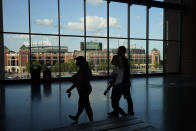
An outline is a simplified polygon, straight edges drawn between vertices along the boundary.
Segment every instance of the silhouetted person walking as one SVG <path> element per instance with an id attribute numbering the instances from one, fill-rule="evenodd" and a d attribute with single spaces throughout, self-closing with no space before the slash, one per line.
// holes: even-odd
<path id="1" fill-rule="evenodd" d="M 72 76 L 72 80 L 73 84 L 67 91 L 69 98 L 71 95 L 71 90 L 75 88 L 76 86 L 79 95 L 78 106 L 78 111 L 76 115 L 75 116 L 69 115 L 69 117 L 77 123 L 80 115 L 83 111 L 85 109 L 87 114 L 90 121 L 93 121 L 93 113 L 90 105 L 89 96 L 92 90 L 92 88 L 90 84 L 90 80 L 92 76 L 92 74 L 88 64 L 83 56 L 77 56 L 79 57 L 75 58 L 76 62 L 76 64 L 79 68 L 79 70 L 76 74 Z"/>
<path id="2" fill-rule="evenodd" d="M 124 69 L 124 70 L 123 82 L 120 88 L 120 90 L 121 96 L 122 94 L 127 101 L 128 105 L 128 114 L 130 115 L 134 115 L 133 108 L 133 104 L 130 92 L 131 83 L 130 78 L 131 80 L 130 73 L 130 67 L 128 61 L 128 60 L 125 55 L 126 51 L 126 48 L 124 46 L 120 46 L 118 49 L 118 55 L 122 57 L 122 62 Z M 119 99 L 120 101 L 120 98 Z"/>
<path id="3" fill-rule="evenodd" d="M 123 81 L 124 69 L 122 64 L 122 60 L 121 56 L 115 55 L 114 55 L 111 62 L 114 66 L 113 68 L 113 72 L 111 74 L 111 79 L 109 83 L 110 83 L 110 84 L 106 90 L 105 89 L 104 95 L 106 95 L 108 91 L 109 91 L 111 87 L 113 87 L 112 89 L 111 100 L 112 106 L 114 110 L 112 113 L 108 113 L 108 115 L 113 115 L 111 116 L 116 117 L 120 114 L 119 113 L 124 116 L 127 114 L 121 109 L 119 105 L 119 101 L 121 96 L 119 87 L 120 88 Z"/>

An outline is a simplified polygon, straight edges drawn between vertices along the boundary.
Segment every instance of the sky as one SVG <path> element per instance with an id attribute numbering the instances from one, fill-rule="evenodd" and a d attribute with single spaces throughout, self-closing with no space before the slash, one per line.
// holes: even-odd
<path id="1" fill-rule="evenodd" d="M 58 8 L 57 0 L 31 0 L 31 33 L 58 34 Z M 61 29 L 60 27 L 61 34 L 66 35 L 84 35 L 84 27 L 83 23 L 84 19 L 83 4 L 83 0 L 60 0 L 60 21 Z M 3 0 L 3 14 L 4 32 L 12 32 L 29 33 L 28 4 L 28 0 Z M 105 0 L 87 0 L 86 9 L 87 35 L 94 36 L 107 36 L 107 6 Z M 127 4 L 112 2 L 110 4 L 110 36 L 127 38 Z M 131 18 L 130 26 L 131 38 L 146 38 L 146 7 L 144 6 L 132 5 L 130 11 Z M 163 39 L 163 9 L 157 8 L 150 8 L 150 16 L 149 14 L 150 22 L 149 20 L 150 32 L 149 37 L 153 39 Z M 17 52 L 20 46 L 30 41 L 28 35 L 24 35 L 6 34 L 4 37 L 4 43 L 8 48 Z M 68 46 L 69 51 L 78 50 L 80 46 L 80 42 L 85 40 L 81 37 L 61 37 L 61 46 Z M 50 41 L 46 44 L 54 45 L 58 46 L 58 37 L 54 36 L 32 36 L 32 43 L 44 43 L 43 41 Z M 117 39 L 110 39 L 110 48 L 115 48 L 128 42 L 127 40 Z M 162 42 L 150 41 L 149 47 L 151 51 L 154 47 L 155 48 L 159 49 L 161 53 L 161 58 L 163 53 Z M 141 40 L 131 40 L 131 44 L 139 48 L 145 49 L 145 41 Z M 102 42 L 105 49 L 108 41 L 103 38 L 87 38 L 87 41 L 95 41 Z"/>

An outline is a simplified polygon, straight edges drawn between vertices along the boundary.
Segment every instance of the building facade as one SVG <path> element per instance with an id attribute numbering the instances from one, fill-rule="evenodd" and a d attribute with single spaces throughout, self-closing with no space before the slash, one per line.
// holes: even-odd
<path id="1" fill-rule="evenodd" d="M 74 59 L 76 57 L 84 54 L 84 42 L 81 42 L 80 45 L 81 50 L 80 51 L 76 50 L 72 52 L 68 52 L 68 47 L 64 46 L 62 46 L 60 50 L 61 54 L 59 55 L 59 47 L 57 46 L 34 46 L 31 50 L 31 58 L 32 62 L 39 62 L 39 64 L 49 66 L 51 67 L 58 63 L 59 63 L 59 56 L 60 56 L 61 63 L 67 63 Z M 5 72 L 10 73 L 23 73 L 27 71 L 27 66 L 30 62 L 29 53 L 29 47 L 22 45 L 19 50 L 19 52 L 14 52 L 10 50 L 6 47 L 4 49 L 4 54 Z M 107 51 L 106 49 L 102 49 L 102 43 L 98 42 L 86 42 L 88 43 L 86 47 L 86 59 L 92 66 L 93 64 L 95 68 L 102 64 L 106 64 L 107 62 Z M 133 68 L 145 68 L 146 64 L 146 54 L 144 49 L 139 49 L 135 48 L 130 50 L 130 64 L 132 64 Z M 149 65 L 161 64 L 160 63 L 160 51 L 156 49 L 154 49 L 150 52 L 149 57 Z M 117 53 L 117 49 L 110 49 L 109 52 L 109 61 L 111 61 L 112 57 Z"/>

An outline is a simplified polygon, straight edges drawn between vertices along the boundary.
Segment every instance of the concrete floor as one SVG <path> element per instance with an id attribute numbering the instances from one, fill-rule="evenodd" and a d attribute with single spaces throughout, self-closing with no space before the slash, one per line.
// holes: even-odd
<path id="1" fill-rule="evenodd" d="M 1 130 L 14 131 L 18 130 L 23 131 L 23 130 L 34 131 L 54 128 L 71 125 L 73 121 L 68 118 L 69 113 L 70 114 L 74 115 L 77 110 L 78 93 L 74 88 L 71 98 L 68 98 L 65 90 L 71 86 L 71 82 L 53 82 L 50 86 L 41 84 L 39 87 L 33 87 L 29 84 L 0 85 L 0 120 Z M 196 108 L 194 107 L 196 98 L 196 77 L 173 75 L 163 76 L 144 78 L 133 78 L 131 92 L 134 105 L 135 116 L 158 129 L 162 131 L 173 131 L 196 130 L 195 122 L 196 114 L 195 116 Z M 110 102 L 110 93 L 106 96 L 102 95 L 107 85 L 107 80 L 95 80 L 91 82 L 93 90 L 90 96 L 90 100 L 94 115 L 94 119 L 95 121 L 107 119 L 107 112 L 112 110 Z M 84 111 L 79 120 L 79 123 L 84 123 L 88 122 L 88 117 Z M 120 105 L 127 113 L 127 105 L 125 100 L 122 97 L 120 101 Z"/>

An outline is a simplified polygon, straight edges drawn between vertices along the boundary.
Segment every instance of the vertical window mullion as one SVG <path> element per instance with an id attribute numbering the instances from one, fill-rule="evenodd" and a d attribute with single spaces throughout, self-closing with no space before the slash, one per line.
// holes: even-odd
<path id="1" fill-rule="evenodd" d="M 61 55 L 60 44 L 61 46 L 60 39 L 60 0 L 56 1 L 58 2 L 58 33 L 59 47 L 59 75 L 61 79 Z"/>
<path id="2" fill-rule="evenodd" d="M 86 0 L 84 0 L 84 56 L 86 60 Z"/>
<path id="3" fill-rule="evenodd" d="M 28 0 L 28 12 L 29 26 L 29 53 L 28 51 L 29 55 L 30 67 L 31 67 L 32 61 L 31 54 L 32 56 L 31 51 L 31 7 L 30 9 L 31 5 L 31 3 L 30 5 L 31 0 Z"/>
<path id="4" fill-rule="evenodd" d="M 127 34 L 128 42 L 128 61 L 130 66 L 130 6 L 132 5 L 128 4 L 128 17 L 127 15 L 128 19 L 128 30 Z"/>
<path id="5" fill-rule="evenodd" d="M 166 54 L 165 50 L 166 52 L 166 43 L 169 41 L 166 41 L 166 19 L 165 12 L 166 14 L 166 9 L 164 9 L 163 20 L 164 24 L 163 25 L 163 41 L 164 39 L 163 44 L 163 73 L 166 73 L 166 67 L 165 69 L 166 63 L 165 58 L 166 58 L 165 54 Z"/>
<path id="6" fill-rule="evenodd" d="M 109 51 L 109 7 L 110 1 L 107 1 L 107 76 L 109 76 L 109 54 L 110 56 Z"/>
<path id="7" fill-rule="evenodd" d="M 148 76 L 149 72 L 149 11 L 150 7 L 148 5 L 146 8 L 146 73 Z"/>

